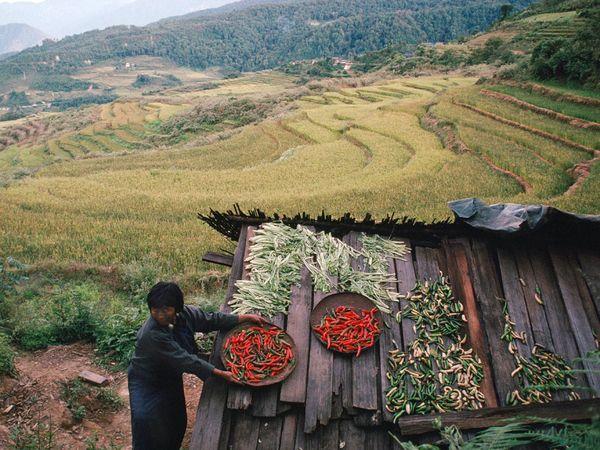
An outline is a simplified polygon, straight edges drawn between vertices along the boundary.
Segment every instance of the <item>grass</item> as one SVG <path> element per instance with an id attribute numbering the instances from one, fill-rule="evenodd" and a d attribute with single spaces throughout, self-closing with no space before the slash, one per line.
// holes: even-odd
<path id="1" fill-rule="evenodd" d="M 600 122 L 600 109 L 594 106 L 558 101 L 530 91 L 521 88 L 503 85 L 490 86 L 490 90 L 509 95 L 539 107 L 553 110 L 563 114 L 594 122 Z"/>
<path id="2" fill-rule="evenodd" d="M 448 218 L 447 201 L 475 195 L 490 202 L 511 201 L 550 202 L 584 214 L 599 212 L 596 175 L 566 200 L 561 195 L 573 181 L 567 171 L 575 164 L 589 158 L 586 153 L 484 117 L 450 103 L 453 96 L 512 119 L 591 145 L 597 141 L 594 133 L 489 100 L 479 94 L 473 78 L 435 76 L 411 79 L 387 80 L 365 88 L 347 88 L 313 95 L 331 99 L 325 104 L 299 101 L 295 112 L 241 128 L 224 139 L 209 144 L 195 143 L 193 135 L 184 143 L 165 149 L 132 150 L 126 154 L 65 161 L 42 168 L 37 174 L 0 190 L 1 210 L 11 214 L 0 214 L 0 250 L 26 261 L 60 265 L 79 263 L 100 266 L 121 266 L 140 261 L 156 261 L 163 273 L 172 273 L 191 278 L 210 268 L 199 261 L 206 250 L 231 249 L 233 245 L 198 220 L 195 213 L 227 208 L 238 201 L 244 209 L 254 207 L 293 214 L 299 211 L 362 214 L 372 212 L 377 218 L 393 211 L 426 220 Z M 421 126 L 420 119 L 433 101 L 433 113 L 455 124 L 460 136 L 475 152 L 458 154 L 443 147 L 436 135 Z M 124 127 L 124 114 L 139 117 L 124 128 L 153 133 L 140 119 L 160 107 L 155 104 L 105 105 L 103 121 Z M 258 76 L 250 80 L 231 80 L 222 84 L 246 93 L 262 86 L 269 92 L 285 83 L 277 79 L 275 88 Z M 532 191 L 525 195 L 515 180 L 494 170 L 481 156 L 491 157 L 495 164 L 523 176 L 532 186 Z M 113 130 L 100 126 L 90 137 L 106 146 L 114 145 Z M 197 95 L 222 95 L 221 88 L 202 91 Z M 118 139 L 140 140 L 135 134 L 122 133 Z M 359 90 L 368 91 L 369 100 L 359 97 Z M 353 103 L 335 100 L 339 98 L 350 99 Z M 197 93 L 185 93 L 189 100 Z"/>
<path id="3" fill-rule="evenodd" d="M 550 13 L 538 14 L 526 17 L 519 20 L 522 22 L 532 23 L 541 22 L 549 22 L 571 20 L 577 16 L 577 11 L 568 11 L 564 12 Z"/>
<path id="4" fill-rule="evenodd" d="M 586 146 L 595 149 L 600 149 L 600 133 L 575 127 L 571 125 L 531 111 L 524 110 L 513 104 L 498 101 L 480 94 L 478 87 L 462 90 L 457 97 L 458 100 L 510 120 L 515 121 L 527 126 L 545 131 L 560 137 Z"/>
<path id="5" fill-rule="evenodd" d="M 124 402 L 114 389 L 106 387 L 100 387 L 88 385 L 78 379 L 67 381 L 61 383 L 61 398 L 66 404 L 73 418 L 76 422 L 80 422 L 85 418 L 91 415 L 97 416 L 112 412 L 117 412 L 124 406 Z"/>
<path id="6" fill-rule="evenodd" d="M 536 81 L 537 84 L 541 85 L 553 90 L 564 93 L 574 95 L 591 98 L 600 99 L 600 92 L 596 89 L 591 88 L 587 88 L 578 84 L 570 83 L 561 83 L 554 81 L 548 80 L 543 81 Z"/>

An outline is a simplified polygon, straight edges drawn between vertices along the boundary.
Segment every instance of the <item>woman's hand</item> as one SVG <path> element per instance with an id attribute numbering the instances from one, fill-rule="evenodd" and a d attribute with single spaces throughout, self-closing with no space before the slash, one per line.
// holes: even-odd
<path id="1" fill-rule="evenodd" d="M 231 383 L 237 384 L 241 384 L 234 376 L 232 372 L 228 371 L 226 371 L 215 368 L 213 371 L 213 374 Z"/>
<path id="2" fill-rule="evenodd" d="M 267 325 L 268 323 L 265 319 L 260 316 L 256 314 L 244 314 L 237 316 L 239 317 L 239 321 L 240 323 L 245 322 L 251 322 L 261 326 Z"/>

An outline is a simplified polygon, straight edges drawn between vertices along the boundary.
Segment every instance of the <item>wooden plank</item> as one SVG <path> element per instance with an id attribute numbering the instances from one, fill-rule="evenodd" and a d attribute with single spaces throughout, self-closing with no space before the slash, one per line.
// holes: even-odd
<path id="1" fill-rule="evenodd" d="M 524 331 L 526 335 L 526 343 L 523 343 L 519 340 L 514 340 L 520 355 L 527 358 L 531 356 L 531 352 L 534 344 L 533 337 L 533 333 L 530 326 L 526 303 L 519 274 L 514 256 L 510 248 L 504 247 L 498 247 L 497 252 L 505 298 L 508 304 L 511 320 L 515 322 L 515 331 L 519 333 Z"/>
<path id="2" fill-rule="evenodd" d="M 304 433 L 305 421 L 305 416 L 302 412 L 298 412 L 298 416 L 296 432 L 295 449 L 306 449 L 306 436 L 308 436 Z M 287 450 L 282 448 L 279 450 Z"/>
<path id="3" fill-rule="evenodd" d="M 229 442 L 231 431 L 233 418 L 232 417 L 234 413 L 232 410 L 225 408 L 223 416 L 223 422 L 221 430 L 221 434 L 220 436 L 218 450 L 229 450 Z"/>
<path id="4" fill-rule="evenodd" d="M 278 384 L 266 387 L 252 390 L 252 414 L 257 417 L 276 417 L 278 410 L 278 400 L 281 386 Z M 277 314 L 270 322 L 281 328 L 285 328 L 285 316 L 282 314 Z"/>
<path id="5" fill-rule="evenodd" d="M 402 347 L 402 332 L 399 324 L 396 320 L 396 315 L 399 311 L 399 303 L 392 302 L 390 306 L 392 311 L 390 315 L 384 315 L 384 322 L 382 332 L 379 339 L 379 362 L 380 388 L 382 418 L 384 421 L 393 422 L 393 414 L 388 411 L 385 407 L 387 402 L 386 393 L 390 386 L 390 381 L 387 376 L 389 351 L 395 348 L 394 341 L 400 350 Z M 395 278 L 396 274 L 394 258 L 388 258 L 388 273 Z M 397 290 L 397 283 L 393 283 L 387 288 L 393 290 Z M 409 254 L 406 258 L 410 258 Z"/>
<path id="6" fill-rule="evenodd" d="M 231 255 L 213 252 L 206 252 L 202 258 L 202 261 L 214 264 L 226 266 L 231 267 L 233 264 L 233 256 Z"/>
<path id="7" fill-rule="evenodd" d="M 296 449 L 295 445 L 297 429 L 298 425 L 298 415 L 295 411 L 284 416 L 280 440 L 279 450 Z"/>
<path id="8" fill-rule="evenodd" d="M 223 381 L 215 377 L 210 377 L 204 384 L 200 399 L 190 445 L 190 450 L 215 450 L 219 448 L 219 441 L 224 421 L 223 420 L 229 386 Z M 235 282 L 242 276 L 243 268 L 243 257 L 245 249 L 247 233 L 247 227 L 242 227 L 234 258 L 234 262 L 230 273 L 226 298 L 221 310 L 227 313 L 232 312 L 229 303 L 235 291 Z M 224 333 L 219 333 L 215 341 L 214 350 L 209 360 L 212 364 L 222 368 L 219 352 Z"/>
<path id="9" fill-rule="evenodd" d="M 550 259 L 545 249 L 534 247 L 529 250 L 529 255 L 536 282 L 539 289 L 554 346 L 554 351 L 560 355 L 576 369 L 583 369 L 582 364 L 573 361 L 580 356 L 570 323 L 566 320 L 567 314 Z M 582 373 L 576 373 L 574 382 L 575 386 L 589 387 L 586 375 Z M 555 394 L 556 399 L 567 399 L 568 395 L 565 391 Z M 582 389 L 579 393 L 583 399 L 590 396 L 590 392 Z"/>
<path id="10" fill-rule="evenodd" d="M 239 450 L 256 450 L 260 428 L 260 419 L 254 417 L 245 411 L 238 411 L 233 412 L 234 418 L 230 439 L 230 447 Z"/>
<path id="11" fill-rule="evenodd" d="M 435 279 L 439 274 L 439 268 L 437 250 L 430 248 L 420 246 L 415 248 L 416 265 L 418 278 L 423 281 L 427 279 Z"/>
<path id="12" fill-rule="evenodd" d="M 600 318 L 597 311 L 590 291 L 585 280 L 574 251 L 570 248 L 567 253 L 569 264 L 573 272 L 582 303 L 593 330 L 596 334 L 596 336 L 600 336 Z"/>
<path id="13" fill-rule="evenodd" d="M 363 450 L 370 447 L 369 446 L 365 447 L 365 431 L 361 428 L 357 427 L 352 420 L 343 420 L 339 422 L 340 445 L 340 449 L 343 444 L 343 450 Z"/>
<path id="14" fill-rule="evenodd" d="M 309 320 L 312 306 L 312 283 L 309 271 L 304 267 L 301 273 L 301 286 L 292 286 L 291 303 L 288 315 L 287 326 L 287 332 L 294 340 L 298 352 L 297 365 L 294 371 L 281 387 L 280 400 L 284 402 L 297 403 L 304 403 L 306 398 L 307 381 L 309 360 L 310 338 L 311 332 L 309 324 Z"/>
<path id="15" fill-rule="evenodd" d="M 339 421 L 333 421 L 325 426 L 320 427 L 314 432 L 306 436 L 306 443 L 305 450 L 339 450 Z"/>
<path id="16" fill-rule="evenodd" d="M 411 250 L 411 254 L 407 256 L 405 260 L 395 259 L 396 276 L 398 283 L 398 292 L 404 295 L 414 288 L 416 281 L 416 274 L 413 259 L 414 255 L 410 243 L 407 239 L 402 239 L 405 243 L 408 249 Z M 416 337 L 416 334 L 413 329 L 414 321 L 407 319 L 403 319 L 401 325 L 403 347 L 404 351 L 408 350 L 408 346 L 413 342 Z M 403 309 L 407 306 L 407 302 L 404 300 L 400 300 L 400 308 Z"/>
<path id="17" fill-rule="evenodd" d="M 369 450 L 389 450 L 391 446 L 390 438 L 388 434 L 386 429 L 378 427 L 378 428 L 366 430 L 365 435 L 364 448 L 369 448 Z"/>
<path id="18" fill-rule="evenodd" d="M 332 388 L 333 395 L 332 402 L 332 418 L 339 418 L 345 411 L 349 414 L 355 414 L 352 399 L 352 356 L 338 353 L 334 353 Z M 341 240 L 352 247 L 352 236 L 348 234 Z M 353 260 L 352 267 L 357 270 L 357 264 Z"/>
<path id="19" fill-rule="evenodd" d="M 469 263 L 466 248 L 469 244 L 468 241 L 452 241 L 445 244 L 448 266 L 448 272 L 453 289 L 455 293 L 455 297 L 461 301 L 464 307 L 464 313 L 467 319 L 469 343 L 482 362 L 484 376 L 481 382 L 481 391 L 485 397 L 485 405 L 489 407 L 498 407 L 498 402 L 488 352 L 489 345 L 480 318 L 480 313 L 476 301 L 469 268 Z"/>
<path id="20" fill-rule="evenodd" d="M 433 422 L 438 417 L 445 426 L 456 426 L 462 430 L 484 428 L 495 426 L 504 425 L 507 419 L 513 419 L 519 416 L 519 421 L 523 423 L 535 423 L 536 418 L 541 418 L 575 420 L 582 420 L 589 419 L 600 412 L 600 398 L 583 400 L 560 402 L 554 402 L 547 404 L 522 405 L 509 407 L 487 408 L 471 411 L 465 411 L 441 414 L 404 416 L 399 419 L 398 424 L 403 435 L 416 435 L 426 433 L 435 429 Z"/>
<path id="21" fill-rule="evenodd" d="M 266 420 L 262 420 L 261 419 L 257 445 L 257 450 L 279 450 L 280 446 L 280 440 L 282 432 L 283 417 L 274 417 Z"/>
<path id="22" fill-rule="evenodd" d="M 550 351 L 554 351 L 554 345 L 551 337 L 551 333 L 546 316 L 544 305 L 539 304 L 536 300 L 536 291 L 539 287 L 526 249 L 522 247 L 516 246 L 512 248 L 520 278 L 523 282 L 521 287 L 524 295 L 534 342 L 541 345 Z"/>
<path id="23" fill-rule="evenodd" d="M 396 272 L 397 286 L 398 292 L 403 295 L 407 294 L 415 287 L 416 281 L 416 274 L 415 265 L 412 259 L 416 258 L 415 251 L 408 239 L 402 238 L 407 248 L 410 252 L 404 260 L 398 259 L 394 260 Z M 402 336 L 402 343 L 398 342 L 402 347 L 403 351 L 408 351 L 409 347 L 416 338 L 415 321 L 404 317 L 399 325 Z M 409 303 L 404 299 L 400 299 L 399 306 L 400 310 L 404 310 Z M 407 380 L 408 385 L 407 389 L 409 393 L 413 391 L 413 385 Z"/>
<path id="24" fill-rule="evenodd" d="M 507 394 L 518 388 L 515 379 L 510 376 L 515 367 L 513 358 L 507 348 L 507 344 L 500 339 L 504 326 L 504 317 L 500 300 L 504 295 L 502 291 L 494 258 L 485 241 L 476 239 L 471 242 L 471 248 L 465 248 L 471 271 L 474 292 L 478 305 L 481 310 L 481 317 L 483 324 L 483 329 L 487 339 L 497 395 L 501 405 L 505 405 Z"/>
<path id="25" fill-rule="evenodd" d="M 315 429 L 318 422 L 322 425 L 327 425 L 331 417 L 332 405 L 333 363 L 333 353 L 327 350 L 325 346 L 320 343 L 314 333 L 310 333 L 310 347 L 308 377 L 308 386 L 306 398 L 306 402 L 304 422 L 304 429 L 305 433 L 312 433 Z M 316 290 L 313 294 L 313 302 L 315 307 L 329 293 L 323 293 Z"/>
<path id="26" fill-rule="evenodd" d="M 579 249 L 577 254 L 581 269 L 582 275 L 586 282 L 595 304 L 597 313 L 600 313 L 600 254 L 591 250 L 585 249 Z"/>
<path id="27" fill-rule="evenodd" d="M 227 407 L 230 409 L 246 410 L 252 403 L 252 391 L 250 388 L 237 385 L 232 385 L 229 390 L 227 402 Z M 248 280 L 250 276 L 248 267 L 246 261 L 250 253 L 251 245 L 251 240 L 254 236 L 256 229 L 254 226 L 248 226 L 247 229 L 244 251 L 244 260 L 242 274 L 242 279 Z"/>
<path id="28" fill-rule="evenodd" d="M 566 308 L 567 316 L 574 334 L 578 347 L 580 355 L 583 356 L 588 352 L 596 349 L 596 344 L 594 336 L 594 330 L 584 307 L 583 303 L 577 283 L 576 276 L 572 264 L 573 262 L 565 250 L 554 247 L 550 247 L 549 251 L 551 260 L 553 265 L 561 294 Z M 591 372 L 586 373 L 590 385 L 596 392 L 600 392 L 600 374 L 594 372 L 598 369 L 592 364 L 584 360 L 584 367 Z"/>
<path id="29" fill-rule="evenodd" d="M 377 345 L 365 350 L 357 357 L 352 357 L 352 401 L 353 407 L 366 410 L 373 411 L 378 409 L 378 385 L 377 381 L 378 377 L 379 363 L 378 350 Z M 351 232 L 348 236 L 348 244 L 354 248 L 360 251 L 363 246 L 359 239 L 359 234 L 355 232 Z M 354 270 L 365 271 L 364 262 L 360 258 Z"/>

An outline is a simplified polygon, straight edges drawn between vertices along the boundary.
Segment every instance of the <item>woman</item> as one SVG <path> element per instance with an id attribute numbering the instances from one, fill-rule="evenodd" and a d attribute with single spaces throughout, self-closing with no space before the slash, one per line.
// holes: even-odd
<path id="1" fill-rule="evenodd" d="M 253 322 L 261 325 L 267 323 L 258 315 L 235 315 L 219 313 L 206 313 L 195 307 L 184 306 L 182 290 L 174 283 L 159 282 L 150 291 L 147 297 L 147 303 L 150 310 L 150 316 L 138 332 L 135 351 L 128 370 L 128 379 L 131 409 L 133 450 L 178 450 L 185 434 L 187 419 L 182 374 L 191 373 L 204 380 L 211 376 L 218 376 L 229 382 L 235 382 L 231 372 L 220 370 L 197 356 L 197 348 L 194 337 L 195 332 L 207 332 L 215 330 L 226 331 L 241 322 Z"/>

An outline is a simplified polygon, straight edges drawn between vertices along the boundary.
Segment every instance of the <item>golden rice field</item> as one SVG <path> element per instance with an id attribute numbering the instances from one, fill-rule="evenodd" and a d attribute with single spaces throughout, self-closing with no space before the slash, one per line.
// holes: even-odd
<path id="1" fill-rule="evenodd" d="M 600 213 L 600 176 L 598 164 L 592 165 L 592 173 L 574 192 L 564 195 L 574 181 L 569 169 L 592 158 L 594 149 L 599 149 L 600 131 L 576 127 L 482 95 L 475 79 L 456 76 L 389 80 L 364 88 L 348 88 L 309 96 L 297 101 L 298 108 L 290 114 L 245 127 L 227 139 L 203 146 L 185 145 L 161 149 L 146 148 L 140 144 L 151 129 L 147 125 L 183 110 L 192 97 L 257 93 L 262 83 L 267 93 L 287 88 L 289 78 L 261 75 L 247 81 L 237 79 L 213 91 L 189 92 L 175 104 L 123 101 L 102 107 L 100 120 L 88 129 L 54 139 L 39 147 L 12 147 L 0 153 L 0 171 L 17 166 L 45 166 L 35 173 L 0 190 L 0 254 L 11 255 L 31 263 L 112 265 L 151 260 L 168 272 L 193 274 L 206 269 L 200 261 L 204 251 L 230 248 L 230 244 L 196 218 L 196 213 L 228 208 L 237 201 L 243 207 L 294 214 L 299 211 L 364 214 L 368 211 L 379 217 L 392 212 L 428 220 L 448 218 L 447 201 L 476 195 L 490 202 L 544 202 L 582 213 Z M 467 148 L 460 153 L 445 147 L 433 129 L 424 127 L 422 118 L 426 115 L 451 126 Z M 567 144 L 500 121 L 461 105 L 468 105 L 566 140 Z M 526 191 L 512 174 L 517 175 L 530 186 Z"/>

